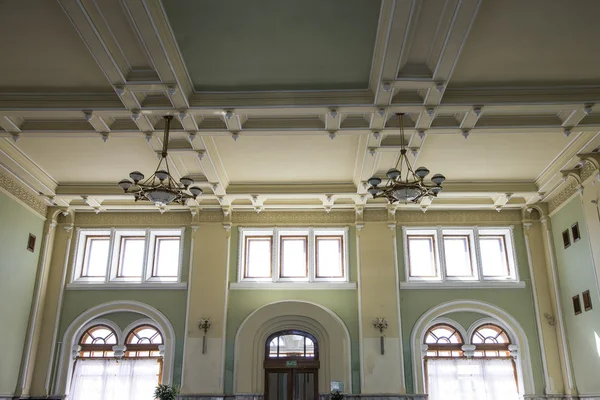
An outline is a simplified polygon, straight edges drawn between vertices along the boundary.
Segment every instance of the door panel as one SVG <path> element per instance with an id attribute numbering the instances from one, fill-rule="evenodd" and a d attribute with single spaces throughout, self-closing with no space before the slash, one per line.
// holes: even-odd
<path id="1" fill-rule="evenodd" d="M 265 400 L 318 400 L 317 383 L 317 370 L 287 369 L 289 370 L 265 370 L 266 381 L 265 394 Z"/>

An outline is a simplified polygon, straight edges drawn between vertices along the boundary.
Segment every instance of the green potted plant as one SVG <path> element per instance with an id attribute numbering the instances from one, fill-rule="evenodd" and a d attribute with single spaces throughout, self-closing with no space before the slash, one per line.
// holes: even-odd
<path id="1" fill-rule="evenodd" d="M 344 396 L 345 395 L 341 394 L 339 390 L 335 390 L 337 391 L 332 391 L 330 395 L 330 400 L 343 400 Z"/>
<path id="2" fill-rule="evenodd" d="M 170 385 L 165 385 L 161 384 L 156 387 L 154 394 L 154 398 L 160 400 L 176 400 L 177 395 L 179 392 L 178 388 Z"/>

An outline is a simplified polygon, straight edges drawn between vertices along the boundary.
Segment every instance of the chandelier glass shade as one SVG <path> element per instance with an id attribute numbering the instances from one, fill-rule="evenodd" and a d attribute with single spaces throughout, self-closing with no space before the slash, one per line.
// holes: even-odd
<path id="1" fill-rule="evenodd" d="M 368 181 L 369 186 L 368 191 L 374 198 L 386 198 L 389 203 L 403 202 L 406 203 L 418 203 L 423 197 L 436 197 L 442 190 L 442 184 L 446 178 L 441 174 L 436 174 L 431 177 L 431 183 L 423 181 L 431 171 L 425 167 L 419 167 L 414 171 L 412 167 L 407 155 L 407 150 L 405 145 L 404 124 L 403 118 L 405 114 L 396 114 L 399 120 L 401 140 L 401 144 L 400 155 L 395 167 L 386 172 L 387 181 L 382 186 L 382 179 L 375 176 L 371 177 Z"/>
<path id="2" fill-rule="evenodd" d="M 173 203 L 183 205 L 185 205 L 189 199 L 195 199 L 203 193 L 202 189 L 196 186 L 191 186 L 195 181 L 189 177 L 182 177 L 178 183 L 170 173 L 167 157 L 168 151 L 169 133 L 172 116 L 165 116 L 165 127 L 162 152 L 158 165 L 154 173 L 148 178 L 144 180 L 145 176 L 140 171 L 134 171 L 129 174 L 130 179 L 123 179 L 117 184 L 122 188 L 125 193 L 134 195 L 135 201 L 149 201 L 160 207 Z"/>

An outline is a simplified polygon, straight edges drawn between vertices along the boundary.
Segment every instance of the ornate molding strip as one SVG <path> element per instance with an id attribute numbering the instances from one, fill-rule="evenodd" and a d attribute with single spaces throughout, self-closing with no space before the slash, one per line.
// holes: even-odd
<path id="1" fill-rule="evenodd" d="M 192 217 L 190 213 L 178 212 L 168 212 L 164 214 L 145 212 L 134 213 L 136 212 L 120 213 L 117 212 L 113 213 L 102 213 L 98 214 L 92 213 L 76 213 L 75 218 L 75 226 L 90 225 L 115 226 L 127 226 L 142 225 L 146 226 L 159 225 L 167 225 L 178 226 L 189 225 L 192 221 Z"/>
<path id="2" fill-rule="evenodd" d="M 396 214 L 396 222 L 402 224 L 409 224 L 413 223 L 426 224 L 444 223 L 445 224 L 469 224 L 471 225 L 481 223 L 521 223 L 521 212 L 518 210 L 504 210 L 500 212 L 493 210 L 474 210 L 470 211 L 448 210 L 441 210 L 437 211 L 431 210 L 424 213 L 420 211 L 405 211 L 399 210 Z"/>
<path id="3" fill-rule="evenodd" d="M 29 190 L 5 174 L 0 171 L 0 188 L 9 195 L 19 201 L 23 204 L 42 217 L 46 219 L 47 211 L 47 205 Z"/>
<path id="4" fill-rule="evenodd" d="M 355 215 L 354 211 L 332 211 L 329 213 L 322 211 L 303 211 L 295 212 L 273 211 L 267 211 L 259 213 L 253 212 L 236 212 L 234 211 L 232 215 L 232 223 L 244 225 L 261 224 L 275 224 L 279 223 L 292 224 L 353 224 L 355 221 Z"/>
<path id="5" fill-rule="evenodd" d="M 549 209 L 550 214 L 559 207 L 576 193 L 579 186 L 578 182 L 570 178 L 569 180 L 563 189 L 555 195 L 549 199 L 548 203 Z M 582 182 L 586 181 L 589 178 L 597 172 L 597 170 L 593 164 L 589 162 L 586 162 L 581 170 L 580 174 Z"/>

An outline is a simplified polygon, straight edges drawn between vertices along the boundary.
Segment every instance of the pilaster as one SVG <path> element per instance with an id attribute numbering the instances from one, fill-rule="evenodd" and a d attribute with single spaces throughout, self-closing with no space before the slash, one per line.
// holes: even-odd
<path id="1" fill-rule="evenodd" d="M 561 369 L 561 359 L 559 353 L 559 344 L 556 331 L 556 314 L 552 299 L 548 273 L 548 266 L 546 262 L 542 224 L 537 220 L 530 220 L 523 223 L 525 240 L 530 274 L 533 298 L 536 314 L 536 324 L 541 352 L 543 374 L 544 372 L 545 394 L 564 393 L 564 384 Z"/>
<path id="2" fill-rule="evenodd" d="M 222 394 L 224 382 L 224 348 L 228 281 L 230 238 L 229 229 L 232 225 L 217 223 L 202 223 L 192 227 L 193 233 L 191 254 L 190 273 L 188 288 L 188 297 L 184 355 L 181 392 L 184 397 L 195 393 L 214 394 Z M 199 321 L 203 318 L 211 318 L 211 327 L 206 332 L 206 351 L 203 353 L 203 338 L 205 332 L 198 327 Z"/>
<path id="3" fill-rule="evenodd" d="M 543 244 L 547 268 L 547 274 L 550 290 L 550 294 L 552 309 L 552 314 L 555 318 L 555 331 L 557 336 L 560 364 L 564 385 L 564 392 L 568 395 L 573 395 L 577 394 L 574 379 L 569 351 L 565 325 L 563 315 L 562 300 L 555 253 L 550 220 L 545 216 L 540 219 L 542 227 Z"/>

